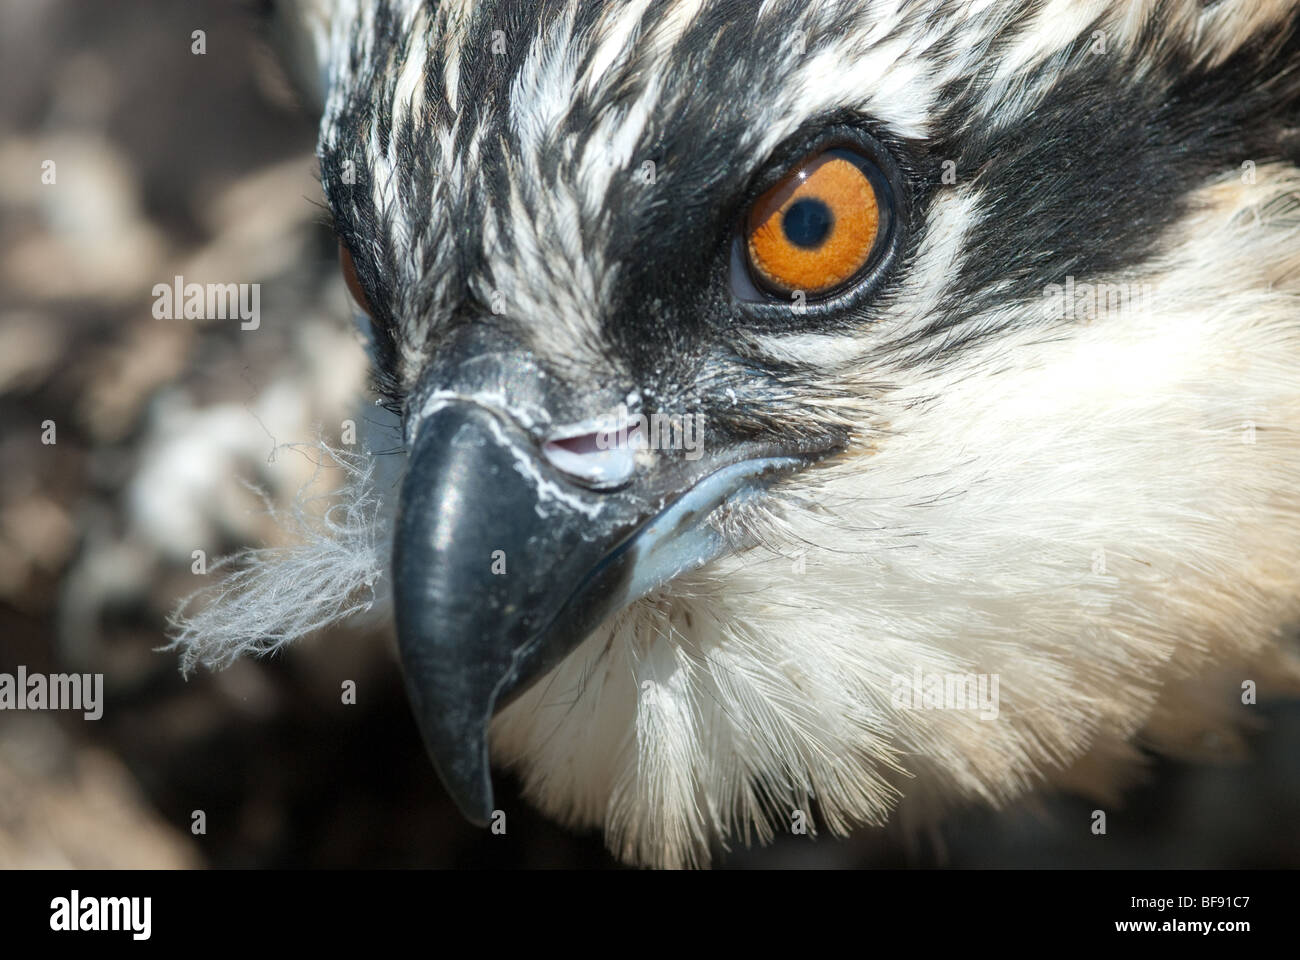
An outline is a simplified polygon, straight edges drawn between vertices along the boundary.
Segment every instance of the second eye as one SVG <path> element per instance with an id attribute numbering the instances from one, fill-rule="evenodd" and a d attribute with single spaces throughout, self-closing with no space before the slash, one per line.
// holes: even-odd
<path id="1" fill-rule="evenodd" d="M 341 240 L 338 247 L 340 264 L 344 279 L 348 289 L 354 300 L 361 310 L 369 316 L 373 314 L 370 305 L 358 276 L 353 258 L 346 245 Z"/>

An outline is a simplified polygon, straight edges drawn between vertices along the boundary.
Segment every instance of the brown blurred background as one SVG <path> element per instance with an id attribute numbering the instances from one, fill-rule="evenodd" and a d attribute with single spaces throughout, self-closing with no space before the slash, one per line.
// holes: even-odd
<path id="1" fill-rule="evenodd" d="M 214 0 L 0 0 L 0 671 L 103 672 L 105 715 L 91 722 L 74 713 L 0 711 L 0 866 L 612 866 L 597 836 L 565 833 L 530 811 L 504 775 L 497 778 L 509 819 L 507 836 L 493 836 L 463 824 L 442 792 L 417 738 L 383 629 L 362 624 L 306 640 L 280 656 L 182 680 L 174 652 L 160 652 L 168 612 L 206 579 L 191 572 L 193 549 L 215 557 L 279 537 L 251 483 L 282 504 L 314 473 L 312 456 L 277 444 L 336 435 L 347 417 L 367 421 L 364 354 L 354 333 L 315 174 L 313 127 L 261 39 L 256 5 Z M 1110 816 L 1106 838 L 1089 833 L 1091 803 L 1059 796 L 1006 812 L 967 811 L 921 837 L 865 830 L 849 841 L 788 839 L 765 851 L 734 851 L 721 861 L 730 866 L 843 866 L 874 865 L 1293 866 L 1300 863 L 1300 705 L 1263 706 L 1250 760 L 1231 767 L 1193 767 L 1153 760 L 1150 775 Z M 154 320 L 152 287 L 180 274 L 188 281 L 261 283 L 262 324 L 254 333 L 231 321 Z M 341 703 L 340 684 L 357 682 L 357 705 Z M 206 54 L 191 54 L 192 32 L 205 30 Z M 206 834 L 190 830 L 195 810 L 206 814 Z M 41 443 L 45 421 L 54 421 L 56 443 Z M 54 183 L 41 182 L 45 161 L 54 161 Z"/>

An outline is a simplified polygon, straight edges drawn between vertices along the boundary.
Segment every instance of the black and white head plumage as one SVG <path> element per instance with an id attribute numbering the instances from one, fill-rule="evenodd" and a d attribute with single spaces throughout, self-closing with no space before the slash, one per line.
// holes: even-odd
<path id="1" fill-rule="evenodd" d="M 1279 691 L 1298 679 L 1291 629 L 1300 614 L 1300 390 L 1299 47 L 1297 3 L 1178 0 L 878 0 L 435 2 L 424 0 L 303 0 L 325 91 L 319 155 L 326 194 L 369 305 L 377 390 L 415 436 L 446 398 L 426 388 L 428 368 L 473 330 L 488 330 L 524 353 L 556 388 L 542 404 L 491 381 L 470 401 L 507 410 L 529 432 L 593 420 L 614 407 L 702 413 L 713 443 L 836 452 L 709 516 L 729 550 L 613 614 L 492 721 L 492 759 L 517 771 L 531 800 L 562 821 L 603 827 L 616 854 L 647 865 L 702 864 L 719 841 L 766 839 L 803 809 L 835 832 L 976 797 L 999 805 L 1044 782 L 1104 792 L 1141 756 L 1135 743 L 1190 752 L 1212 731 L 1231 742 L 1233 692 L 1247 678 Z M 739 301 L 729 283 L 737 224 L 759 193 L 829 138 L 851 139 L 890 179 L 892 244 L 869 281 L 805 310 Z M 891 695 L 896 678 L 917 672 L 998 676 L 999 715 L 902 709 Z M 1129 308 L 1063 316 L 1052 290 L 1070 283 L 1153 291 Z"/>

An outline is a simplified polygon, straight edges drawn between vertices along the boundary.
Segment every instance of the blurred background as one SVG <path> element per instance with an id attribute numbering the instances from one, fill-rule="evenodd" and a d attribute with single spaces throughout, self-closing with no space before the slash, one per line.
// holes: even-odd
<path id="1" fill-rule="evenodd" d="M 0 867 L 614 867 L 596 835 L 571 835 L 533 813 L 506 776 L 497 775 L 508 833 L 497 837 L 464 824 L 443 793 L 419 743 L 384 629 L 363 623 L 312 637 L 277 657 L 181 678 L 175 652 L 161 652 L 168 612 L 213 576 L 193 573 L 195 549 L 211 560 L 247 545 L 274 544 L 281 535 L 258 491 L 282 506 L 317 472 L 316 457 L 283 443 L 337 437 L 345 420 L 369 423 L 365 364 L 315 178 L 314 129 L 261 37 L 257 5 L 224 0 L 0 0 L 0 672 L 103 672 L 105 707 L 97 722 L 71 712 L 0 712 Z M 964 810 L 928 833 L 863 830 L 850 840 L 788 838 L 769 849 L 723 853 L 724 866 L 1294 866 L 1300 863 L 1300 704 L 1261 705 L 1247 760 L 1214 767 L 1152 759 L 1146 778 L 1109 811 L 1106 837 L 1090 834 L 1092 804 L 1072 797 L 1041 797 L 1009 811 Z M 261 327 L 245 332 L 237 320 L 155 320 L 152 287 L 179 275 L 188 281 L 261 283 Z M 356 705 L 340 702 L 345 680 L 357 683 Z M 205 54 L 192 53 L 194 30 L 204 30 Z M 194 811 L 204 811 L 206 833 L 192 831 Z"/>

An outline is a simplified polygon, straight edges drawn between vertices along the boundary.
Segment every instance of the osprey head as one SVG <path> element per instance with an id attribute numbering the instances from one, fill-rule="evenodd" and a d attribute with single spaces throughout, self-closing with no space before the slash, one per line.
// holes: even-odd
<path id="1" fill-rule="evenodd" d="M 970 4 L 951 0 L 524 2 L 321 1 L 307 6 L 326 92 L 319 157 L 349 279 L 366 315 L 380 395 L 402 418 L 408 460 L 392 542 L 394 617 L 409 693 L 435 765 L 466 815 L 482 822 L 493 810 L 489 760 L 515 768 L 532 800 L 566 822 L 601 825 L 621 857 L 655 865 L 700 864 L 715 841 L 767 836 L 812 807 L 831 830 L 887 820 L 901 798 L 1008 800 L 1039 781 L 1078 784 L 1082 762 L 1121 763 L 1134 737 L 1182 748 L 1224 719 L 1186 691 L 1211 663 L 1272 672 L 1300 595 L 1297 275 L 1296 174 L 1286 137 L 1297 116 L 1297 52 L 1291 3 L 1084 2 Z M 911 696 L 930 676 L 993 678 L 993 709 L 929 709 Z"/>

